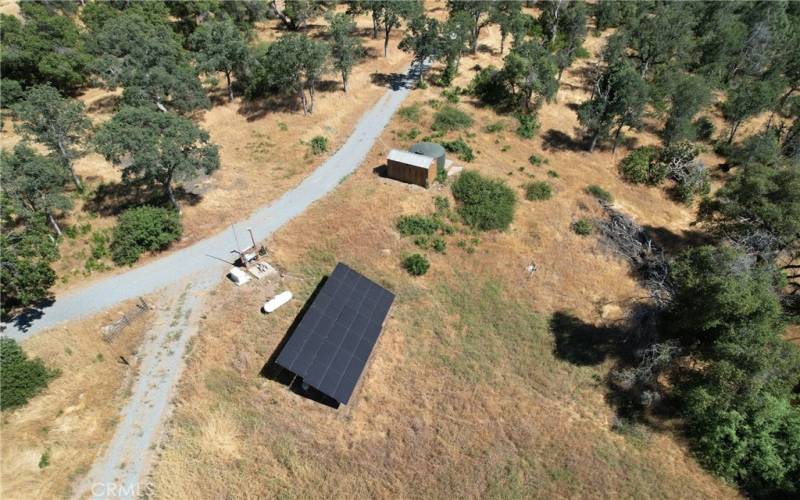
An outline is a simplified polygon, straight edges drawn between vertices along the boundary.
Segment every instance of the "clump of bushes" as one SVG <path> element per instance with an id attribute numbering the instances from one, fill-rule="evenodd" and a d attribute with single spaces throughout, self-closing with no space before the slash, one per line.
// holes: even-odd
<path id="1" fill-rule="evenodd" d="M 323 136 L 316 136 L 312 138 L 309 144 L 311 151 L 314 155 L 319 155 L 324 153 L 328 151 L 329 145 L 328 139 Z"/>
<path id="2" fill-rule="evenodd" d="M 414 123 L 418 123 L 421 117 L 421 105 L 418 103 L 416 103 L 411 105 L 402 107 L 397 112 L 399 116 L 407 121 Z"/>
<path id="3" fill-rule="evenodd" d="M 504 130 L 505 125 L 502 121 L 498 121 L 488 125 L 484 127 L 484 131 L 487 133 L 496 133 L 501 131 Z"/>
<path id="4" fill-rule="evenodd" d="M 558 173 L 559 172 L 557 172 L 553 170 L 548 170 L 547 175 L 552 178 L 558 178 L 560 177 Z"/>
<path id="5" fill-rule="evenodd" d="M 517 135 L 526 139 L 532 139 L 536 134 L 540 125 L 535 115 L 518 114 L 516 117 L 518 121 L 518 126 L 516 130 Z"/>
<path id="6" fill-rule="evenodd" d="M 40 359 L 31 360 L 15 340 L 8 337 L 1 337 L 0 342 L 0 380 L 2 380 L 2 398 L 0 398 L 0 409 L 5 410 L 22 406 L 46 387 L 50 381 L 59 374 L 58 370 L 48 369 Z"/>
<path id="7" fill-rule="evenodd" d="M 674 191 L 676 197 L 681 201 L 688 203 L 698 194 L 704 195 L 708 193 L 710 189 L 707 169 L 703 163 L 696 158 L 701 149 L 689 142 L 684 141 L 676 143 L 660 149 L 655 147 L 648 146 L 635 149 L 624 158 L 619 166 L 620 174 L 628 181 L 634 183 L 644 183 L 652 185 L 659 185 L 666 179 L 672 179 L 676 184 Z"/>
<path id="8" fill-rule="evenodd" d="M 444 239 L 440 237 L 436 237 L 438 238 L 434 238 L 431 245 L 434 251 L 438 253 L 445 253 L 446 249 L 446 243 Z"/>
<path id="9" fill-rule="evenodd" d="M 666 171 L 662 163 L 658 161 L 659 157 L 659 148 L 651 146 L 643 146 L 635 149 L 628 154 L 621 162 L 618 167 L 621 174 L 626 181 L 636 184 L 645 184 L 656 185 L 661 183 L 666 177 Z"/>
<path id="10" fill-rule="evenodd" d="M 433 217 L 429 217 L 418 215 L 406 215 L 399 218 L 396 226 L 401 235 L 405 236 L 428 235 L 432 235 L 433 234 L 442 227 L 442 222 Z"/>
<path id="11" fill-rule="evenodd" d="M 610 192 L 597 185 L 590 185 L 585 189 L 586 193 L 594 197 L 600 201 L 609 204 L 613 202 L 613 197 Z"/>
<path id="12" fill-rule="evenodd" d="M 403 260 L 402 265 L 407 272 L 413 276 L 419 276 L 423 275 L 428 271 L 430 264 L 427 258 L 420 254 L 413 254 L 408 256 Z"/>
<path id="13" fill-rule="evenodd" d="M 456 154 L 458 158 L 463 161 L 470 162 L 474 160 L 475 156 L 470 146 L 460 138 L 454 141 L 444 142 L 440 143 L 446 151 Z"/>
<path id="14" fill-rule="evenodd" d="M 514 192 L 505 182 L 486 178 L 474 171 L 470 171 L 462 174 L 452 185 L 452 192 L 455 198 L 459 203 L 458 211 L 465 223 L 474 228 L 482 230 L 506 229 L 513 220 L 516 198 Z"/>
<path id="15" fill-rule="evenodd" d="M 549 163 L 547 162 L 549 161 L 543 158 L 539 155 L 534 153 L 528 158 L 529 163 L 534 166 L 540 166 L 543 164 Z"/>
<path id="16" fill-rule="evenodd" d="M 467 113 L 455 107 L 447 105 L 438 110 L 435 114 L 432 129 L 436 131 L 446 132 L 468 128 L 473 125 L 474 121 Z"/>
<path id="17" fill-rule="evenodd" d="M 179 214 L 175 211 L 160 207 L 144 206 L 127 210 L 120 215 L 117 225 L 114 230 L 111 246 L 112 260 L 118 265 L 130 265 L 136 262 L 143 252 L 164 250 L 182 235 L 182 227 Z"/>
<path id="18" fill-rule="evenodd" d="M 551 199 L 552 194 L 552 188 L 547 182 L 541 181 L 535 181 L 528 183 L 524 186 L 526 199 L 530 201 Z"/>
<path id="19" fill-rule="evenodd" d="M 590 235 L 593 231 L 593 224 L 588 218 L 582 218 L 577 220 L 572 223 L 571 227 L 574 232 L 579 235 L 584 236 Z"/>
<path id="20" fill-rule="evenodd" d="M 715 132 L 715 127 L 712 121 L 707 117 L 703 116 L 694 121 L 695 137 L 700 141 L 706 142 L 710 142 Z"/>
<path id="21" fill-rule="evenodd" d="M 475 76 L 469 85 L 468 92 L 476 97 L 485 104 L 492 106 L 498 106 L 504 103 L 508 99 L 509 93 L 502 81 L 499 70 L 492 65 L 479 71 Z"/>
<path id="22" fill-rule="evenodd" d="M 457 87 L 453 89 L 443 89 L 442 94 L 446 101 L 452 104 L 457 104 L 459 101 L 460 89 Z"/>

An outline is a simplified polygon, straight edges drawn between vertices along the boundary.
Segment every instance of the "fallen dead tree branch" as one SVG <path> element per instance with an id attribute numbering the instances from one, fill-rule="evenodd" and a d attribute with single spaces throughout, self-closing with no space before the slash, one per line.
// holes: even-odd
<path id="1" fill-rule="evenodd" d="M 655 304 L 660 307 L 664 307 L 670 302 L 673 290 L 669 277 L 669 265 L 663 250 L 655 245 L 642 227 L 637 224 L 629 217 L 606 204 L 602 204 L 605 215 L 597 224 L 601 236 L 600 241 L 607 249 L 629 261 L 635 270 L 643 275 L 644 284 Z"/>

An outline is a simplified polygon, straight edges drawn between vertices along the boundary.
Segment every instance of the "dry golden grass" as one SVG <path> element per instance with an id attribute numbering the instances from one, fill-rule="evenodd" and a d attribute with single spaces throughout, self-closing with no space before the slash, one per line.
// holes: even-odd
<path id="1" fill-rule="evenodd" d="M 467 253 L 455 244 L 463 235 L 450 236 L 446 255 L 426 252 L 432 263 L 428 274 L 413 279 L 400 268 L 401 256 L 418 250 L 409 239 L 402 239 L 393 226 L 399 215 L 432 212 L 434 196 L 450 196 L 446 188 L 423 189 L 379 178 L 373 172 L 391 147 L 407 145 L 397 135 L 413 127 L 396 116 L 361 168 L 334 192 L 276 233 L 269 243 L 272 261 L 286 271 L 286 285 L 298 299 L 268 317 L 258 312 L 265 293 L 258 284 L 237 289 L 226 282 L 219 287 L 187 364 L 169 434 L 153 476 L 158 497 L 313 498 L 527 498 L 731 498 L 739 494 L 702 470 L 674 434 L 643 428 L 624 434 L 611 431 L 614 409 L 608 404 L 603 379 L 613 360 L 580 366 L 560 358 L 546 319 L 554 312 L 567 312 L 599 327 L 620 316 L 629 301 L 644 294 L 626 266 L 601 249 L 594 238 L 577 237 L 568 227 L 577 216 L 597 214 L 596 203 L 582 191 L 590 183 L 600 184 L 614 194 L 618 207 L 673 240 L 684 237 L 695 210 L 672 202 L 662 189 L 623 184 L 614 165 L 626 150 L 588 154 L 578 149 L 543 149 L 543 139 L 551 128 L 575 138 L 576 114 L 567 106 L 586 98 L 577 75 L 583 62 L 567 74 L 557 103 L 543 107 L 541 134 L 533 141 L 521 141 L 513 132 L 514 120 L 464 102 L 460 106 L 475 117 L 474 138 L 462 133 L 478 155 L 469 168 L 506 180 L 522 194 L 521 185 L 533 177 L 553 183 L 554 198 L 541 202 L 520 201 L 513 226 L 507 231 L 481 234 L 475 253 Z M 348 407 L 335 411 L 301 397 L 258 374 L 321 277 L 338 261 L 343 261 L 396 292 L 397 298 L 360 388 Z M 467 69 L 497 57 L 482 53 L 465 59 L 458 84 L 463 85 L 475 74 Z M 439 97 L 440 90 L 432 88 L 412 94 L 411 103 Z M 485 134 L 481 128 L 500 119 L 509 123 L 503 133 Z M 533 168 L 526 160 L 534 152 L 548 159 L 549 164 Z M 424 105 L 425 116 L 417 126 L 426 134 L 434 110 Z M 533 259 L 539 270 L 530 278 L 524 269 Z M 638 143 L 656 142 L 651 134 L 636 134 Z M 490 29 L 487 37 L 496 48 L 497 33 Z M 559 172 L 558 180 L 546 176 L 548 168 Z M 599 42 L 592 37 L 588 46 L 596 52 Z"/>
<path id="2" fill-rule="evenodd" d="M 137 366 L 125 366 L 118 358 L 123 355 L 131 364 L 135 362 L 134 355 L 152 319 L 152 311 L 140 317 L 118 335 L 111 344 L 102 340 L 100 328 L 116 319 L 134 304 L 127 303 L 92 318 L 71 323 L 37 335 L 21 343 L 29 356 L 42 358 L 47 366 L 62 371 L 43 392 L 30 401 L 26 406 L 2 415 L 2 474 L 0 478 L 0 497 L 5 499 L 62 498 L 69 495 L 76 480 L 88 471 L 95 458 L 100 455 L 114 433 L 120 408 L 128 396 L 129 387 Z M 40 469 L 40 461 L 44 453 L 49 454 L 49 465 Z"/>

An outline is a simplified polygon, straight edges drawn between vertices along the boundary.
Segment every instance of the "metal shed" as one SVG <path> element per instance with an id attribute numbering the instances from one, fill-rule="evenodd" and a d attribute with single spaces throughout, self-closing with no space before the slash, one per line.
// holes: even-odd
<path id="1" fill-rule="evenodd" d="M 414 145 L 408 150 L 414 153 L 430 157 L 436 161 L 437 169 L 444 169 L 445 167 L 446 152 L 443 146 L 439 144 L 430 142 L 421 142 Z"/>
<path id="2" fill-rule="evenodd" d="M 419 185 L 427 188 L 432 184 L 436 177 L 436 166 L 432 157 L 427 156 L 405 151 L 393 149 L 390 152 L 387 159 L 387 177 L 405 182 Z"/>

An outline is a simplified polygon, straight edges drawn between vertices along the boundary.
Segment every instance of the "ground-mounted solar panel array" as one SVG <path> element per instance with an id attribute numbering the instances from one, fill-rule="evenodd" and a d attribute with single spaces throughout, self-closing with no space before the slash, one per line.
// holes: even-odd
<path id="1" fill-rule="evenodd" d="M 381 332 L 384 320 L 394 299 L 394 294 L 343 264 L 339 262 L 322 287 L 277 357 L 276 363 L 301 377 L 305 383 L 343 404 L 348 402 Z"/>

